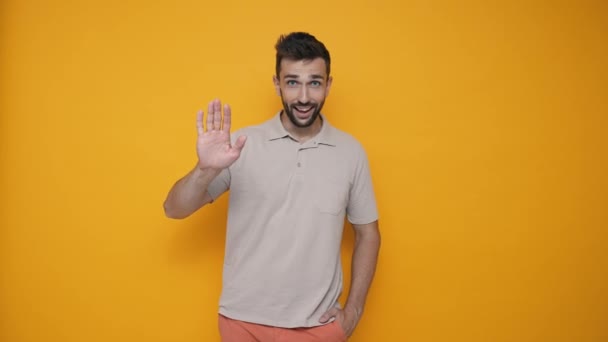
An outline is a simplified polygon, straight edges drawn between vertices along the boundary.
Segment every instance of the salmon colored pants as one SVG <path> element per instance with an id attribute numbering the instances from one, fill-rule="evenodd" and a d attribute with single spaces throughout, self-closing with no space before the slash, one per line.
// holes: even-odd
<path id="1" fill-rule="evenodd" d="M 219 329 L 222 342 L 345 342 L 347 338 L 344 331 L 336 321 L 321 326 L 308 328 L 281 328 L 250 323 L 231 319 L 219 314 Z"/>

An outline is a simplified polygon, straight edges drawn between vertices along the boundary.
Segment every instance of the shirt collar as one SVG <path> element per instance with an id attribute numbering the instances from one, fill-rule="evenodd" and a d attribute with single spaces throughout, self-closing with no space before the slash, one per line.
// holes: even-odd
<path id="1" fill-rule="evenodd" d="M 295 140 L 285 129 L 281 121 L 281 117 L 282 109 L 269 121 L 268 140 L 272 141 L 288 137 Z M 320 144 L 332 146 L 336 146 L 336 142 L 332 133 L 334 129 L 327 120 L 323 114 L 320 114 L 323 123 L 320 132 L 316 136 L 310 139 L 316 144 Z"/>

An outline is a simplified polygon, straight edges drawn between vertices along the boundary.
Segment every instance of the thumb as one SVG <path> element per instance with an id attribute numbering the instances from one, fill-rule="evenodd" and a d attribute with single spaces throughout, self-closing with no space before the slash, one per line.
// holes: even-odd
<path id="1" fill-rule="evenodd" d="M 241 150 L 243 147 L 247 138 L 247 136 L 239 136 L 235 142 L 232 147 L 238 150 Z"/>
<path id="2" fill-rule="evenodd" d="M 320 323 L 326 323 L 330 318 L 335 317 L 338 311 L 338 309 L 334 307 L 332 307 L 332 308 L 323 314 L 319 320 Z"/>

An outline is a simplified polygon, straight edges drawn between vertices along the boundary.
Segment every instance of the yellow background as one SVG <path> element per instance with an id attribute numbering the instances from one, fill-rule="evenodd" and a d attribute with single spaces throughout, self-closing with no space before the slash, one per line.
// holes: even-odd
<path id="1" fill-rule="evenodd" d="M 297 30 L 309 31 L 326 43 L 332 54 L 334 83 L 324 111 L 332 124 L 358 137 L 368 151 L 379 207 L 384 244 L 365 314 L 351 341 L 608 341 L 608 142 L 608 74 L 607 65 L 608 7 L 605 1 L 273 1 L 55 1 L 3 0 L 0 4 L 0 340 L 10 342 L 59 341 L 218 341 L 216 307 L 219 296 L 227 198 L 181 222 L 163 216 L 162 203 L 171 185 L 195 164 L 195 114 L 216 96 L 233 105 L 235 128 L 264 121 L 281 108 L 272 86 L 275 41 L 279 34 Z M 346 266 L 354 237 L 348 227 L 343 250 Z"/>

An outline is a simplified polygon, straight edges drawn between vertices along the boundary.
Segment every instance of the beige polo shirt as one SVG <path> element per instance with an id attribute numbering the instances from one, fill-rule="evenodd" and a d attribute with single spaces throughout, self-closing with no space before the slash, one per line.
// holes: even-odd
<path id="1" fill-rule="evenodd" d="M 318 135 L 302 144 L 292 138 L 282 125 L 279 113 L 267 122 L 240 130 L 232 135 L 234 139 L 243 134 L 248 137 L 239 159 L 230 167 L 222 172 L 209 186 L 208 193 L 215 199 L 230 188 L 230 193 L 222 294 L 220 300 L 220 313 L 230 318 L 254 323 L 286 328 L 319 326 L 319 317 L 332 306 L 339 305 L 337 301 L 342 289 L 342 268 L 340 258 L 340 249 L 345 214 L 351 223 L 364 224 L 376 221 L 378 217 L 367 158 L 362 146 L 351 136 L 334 128 L 323 118 L 322 128 Z"/>

